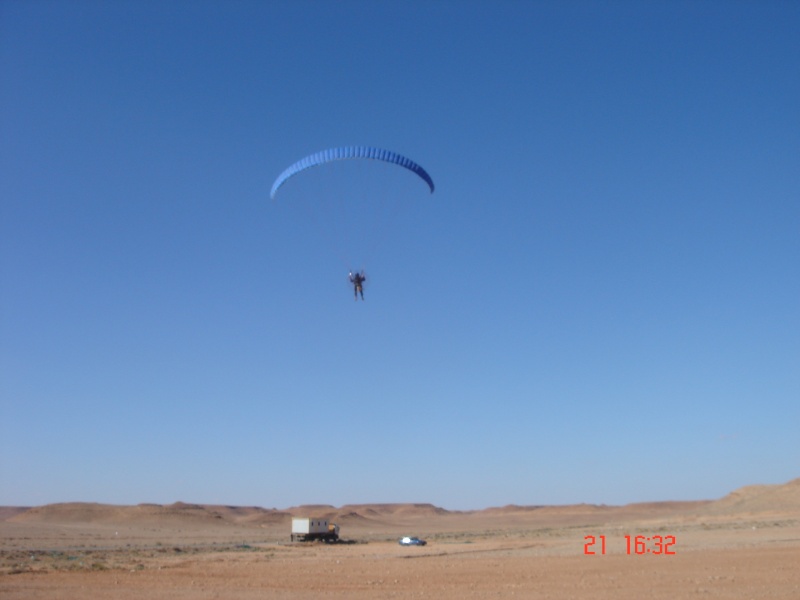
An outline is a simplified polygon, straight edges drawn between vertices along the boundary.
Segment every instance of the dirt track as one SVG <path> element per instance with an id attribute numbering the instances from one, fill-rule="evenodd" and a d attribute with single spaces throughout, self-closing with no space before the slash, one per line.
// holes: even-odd
<path id="1" fill-rule="evenodd" d="M 386 543 L 363 546 L 353 553 L 351 548 L 327 548 L 319 553 L 303 549 L 264 550 L 236 553 L 211 553 L 189 558 L 166 557 L 160 562 L 138 563 L 129 569 L 8 575 L 1 580 L 0 589 L 4 598 L 168 599 L 225 598 L 416 598 L 420 597 L 445 598 L 638 598 L 775 598 L 796 599 L 800 594 L 799 547 L 742 548 L 710 551 L 691 551 L 668 557 L 609 555 L 602 557 L 572 556 L 535 556 L 526 547 L 493 549 L 491 543 L 481 544 L 470 553 L 430 553 L 410 559 L 398 554 L 394 547 Z"/>

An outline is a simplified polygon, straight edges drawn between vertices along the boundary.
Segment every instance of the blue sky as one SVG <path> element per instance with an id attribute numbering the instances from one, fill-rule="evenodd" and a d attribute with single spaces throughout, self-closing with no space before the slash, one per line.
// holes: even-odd
<path id="1" fill-rule="evenodd" d="M 304 503 L 430 502 L 456 510 L 508 504 L 621 503 L 652 500 L 717 498 L 744 484 L 784 482 L 800 475 L 800 43 L 800 6 L 793 2 L 6 2 L 0 15 L 0 505 L 30 505 L 77 500 L 126 504 L 183 501 L 283 507 Z M 364 144 L 392 149 L 422 164 L 438 186 L 433 196 L 411 173 L 371 161 L 338 163 L 299 174 L 270 202 L 271 182 L 292 162 L 327 147 Z M 349 266 L 367 269 L 366 301 L 355 303 L 345 278 Z"/>

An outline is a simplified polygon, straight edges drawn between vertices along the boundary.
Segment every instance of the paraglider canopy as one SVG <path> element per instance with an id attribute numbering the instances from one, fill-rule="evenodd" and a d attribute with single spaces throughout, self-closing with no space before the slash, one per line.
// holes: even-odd
<path id="1" fill-rule="evenodd" d="M 368 159 L 377 160 L 397 165 L 405 168 L 419 176 L 428 186 L 432 194 L 434 190 L 434 183 L 429 174 L 419 165 L 413 161 L 395 152 L 367 146 L 349 146 L 329 149 L 310 155 L 291 165 L 279 175 L 273 184 L 270 195 L 273 200 L 279 188 L 294 175 L 312 167 L 338 160 L 359 159 Z"/>
<path id="2" fill-rule="evenodd" d="M 279 191 L 288 201 L 286 205 L 290 212 L 300 211 L 304 213 L 304 220 L 315 223 L 314 242 L 326 244 L 330 255 L 337 256 L 351 274 L 362 273 L 380 247 L 387 245 L 394 233 L 407 244 L 407 239 L 400 236 L 417 228 L 410 222 L 411 230 L 404 228 L 405 216 L 413 215 L 414 198 L 424 195 L 425 188 L 432 194 L 435 188 L 432 178 L 424 168 L 410 159 L 395 152 L 368 146 L 344 146 L 316 152 L 290 165 L 275 179 L 270 192 L 271 199 L 275 199 Z M 285 189 L 280 189 L 294 176 L 308 171 L 317 166 L 311 174 L 301 176 Z"/>

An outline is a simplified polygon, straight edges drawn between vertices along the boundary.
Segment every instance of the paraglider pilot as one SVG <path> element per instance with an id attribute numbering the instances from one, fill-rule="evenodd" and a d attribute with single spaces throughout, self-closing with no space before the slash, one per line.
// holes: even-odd
<path id="1" fill-rule="evenodd" d="M 349 281 L 353 284 L 354 288 L 354 299 L 357 301 L 359 293 L 363 302 L 364 298 L 363 291 L 363 282 L 367 279 L 363 271 L 357 273 L 349 272 Z"/>

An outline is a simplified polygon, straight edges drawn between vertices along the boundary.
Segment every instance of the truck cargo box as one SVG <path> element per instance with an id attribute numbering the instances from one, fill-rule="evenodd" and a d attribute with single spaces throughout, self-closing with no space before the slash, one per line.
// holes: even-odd
<path id="1" fill-rule="evenodd" d="M 322 540 L 328 542 L 334 542 L 338 540 L 338 533 L 339 529 L 336 524 L 331 523 L 326 519 L 303 517 L 292 517 L 292 523 L 291 540 L 306 541 Z"/>
<path id="2" fill-rule="evenodd" d="M 329 524 L 328 520 L 322 519 L 292 517 L 292 534 L 316 534 L 327 533 Z"/>

